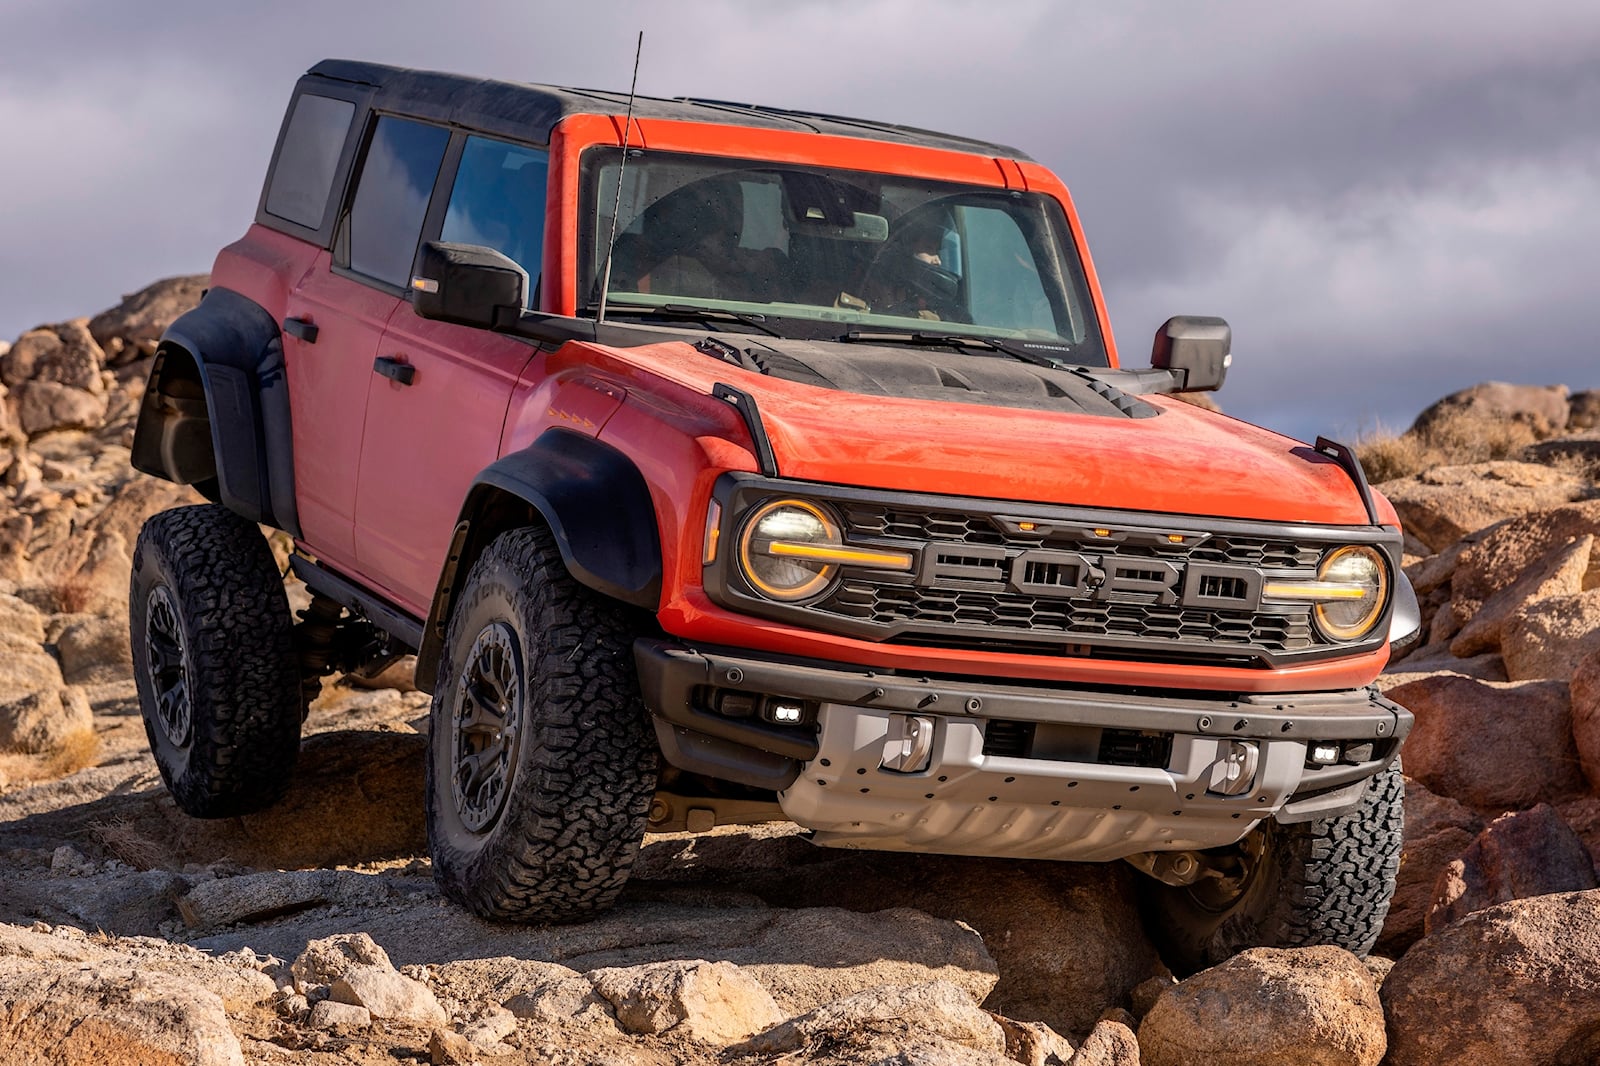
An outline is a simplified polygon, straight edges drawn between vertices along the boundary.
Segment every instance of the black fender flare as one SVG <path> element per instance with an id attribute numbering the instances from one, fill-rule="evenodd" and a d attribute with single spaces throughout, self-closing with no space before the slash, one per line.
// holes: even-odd
<path id="1" fill-rule="evenodd" d="M 175 320 L 162 336 L 139 413 L 130 458 L 135 469 L 182 484 L 192 484 L 243 517 L 300 536 L 294 490 L 292 423 L 280 326 L 265 309 L 243 295 L 225 288 L 210 288 L 198 306 Z"/>
<path id="2" fill-rule="evenodd" d="M 442 646 L 452 605 L 478 556 L 499 533 L 540 520 L 550 528 L 567 569 L 578 582 L 608 597 L 653 613 L 658 609 L 661 591 L 662 563 L 657 517 L 647 481 L 630 458 L 613 446 L 571 430 L 552 427 L 524 449 L 506 456 L 479 472 L 462 507 L 418 651 L 416 682 L 423 690 L 433 692 Z"/>

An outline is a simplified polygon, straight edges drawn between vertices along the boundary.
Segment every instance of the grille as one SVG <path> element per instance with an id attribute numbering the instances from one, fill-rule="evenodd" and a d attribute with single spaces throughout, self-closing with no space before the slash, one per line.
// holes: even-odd
<path id="1" fill-rule="evenodd" d="M 903 643 L 988 650 L 1004 647 L 1022 653 L 1124 658 L 1133 645 L 1142 659 L 1253 661 L 1250 653 L 1282 654 L 1309 650 L 1317 646 L 1309 605 L 1275 605 L 1256 610 L 1096 600 L 971 587 L 999 581 L 1011 556 L 1033 548 L 1114 555 L 1121 560 L 1147 558 L 1177 565 L 1212 563 L 1314 573 L 1326 545 L 1265 536 L 1212 535 L 1193 545 L 1169 544 L 1160 536 L 1122 536 L 1128 527 L 1120 527 L 1113 542 L 1061 530 L 1034 534 L 1009 531 L 985 514 L 905 509 L 853 501 L 841 507 L 851 539 L 875 541 L 904 540 L 928 545 L 969 578 L 927 587 L 911 584 L 908 575 L 849 573 L 833 593 L 807 610 L 891 631 L 887 639 Z M 1069 586 L 1077 579 L 1069 567 L 1030 563 L 1023 568 L 1024 584 L 1035 588 Z M 1240 578 L 1208 575 L 1197 591 L 1210 600 L 1245 599 L 1245 589 Z M 971 556 L 962 555 L 957 545 L 974 545 Z M 1136 568 L 1124 572 L 1129 578 L 1142 576 Z"/>

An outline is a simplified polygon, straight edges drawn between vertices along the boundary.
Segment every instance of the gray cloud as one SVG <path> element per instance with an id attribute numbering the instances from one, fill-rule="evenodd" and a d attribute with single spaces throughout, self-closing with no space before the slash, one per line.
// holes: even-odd
<path id="1" fill-rule="evenodd" d="M 1302 436 L 1400 425 L 1442 392 L 1489 378 L 1600 386 L 1587 333 L 1600 181 L 1600 18 L 1584 0 L 1493 1 L 1292 5 L 1271 2 L 1074 4 L 885 0 L 754 5 L 749 3 L 542 5 L 504 0 L 446 9 L 417 2 L 321 4 L 299 0 L 245 10 L 192 0 L 129 7 L 80 0 L 6 10 L 7 59 L 0 67 L 0 126 L 12 147 L 0 176 L 0 335 L 101 307 L 158 275 L 206 269 L 217 248 L 241 233 L 252 212 L 281 109 L 296 75 L 327 54 L 521 79 L 625 87 L 637 28 L 646 32 L 640 91 L 743 99 L 877 117 L 1014 143 L 1065 177 L 1085 220 L 1126 363 L 1142 363 L 1154 327 L 1170 313 L 1221 313 L 1234 323 L 1238 361 L 1222 400 L 1229 410 Z"/>

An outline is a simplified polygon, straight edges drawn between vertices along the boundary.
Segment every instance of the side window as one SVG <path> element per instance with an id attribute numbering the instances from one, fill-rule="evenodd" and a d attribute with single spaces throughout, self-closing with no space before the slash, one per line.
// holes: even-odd
<path id="1" fill-rule="evenodd" d="M 269 214 L 312 229 L 321 227 L 333 179 L 355 109 L 353 102 L 304 93 L 295 103 L 270 181 L 265 207 Z"/>
<path id="2" fill-rule="evenodd" d="M 488 246 L 517 262 L 529 275 L 528 301 L 532 304 L 540 276 L 548 168 L 548 153 L 475 136 L 466 139 L 440 235 L 442 241 Z"/>
<path id="3" fill-rule="evenodd" d="M 348 218 L 349 267 L 352 271 L 401 288 L 408 284 L 423 221 L 448 138 L 446 129 L 386 116 L 378 120 L 363 166 Z"/>

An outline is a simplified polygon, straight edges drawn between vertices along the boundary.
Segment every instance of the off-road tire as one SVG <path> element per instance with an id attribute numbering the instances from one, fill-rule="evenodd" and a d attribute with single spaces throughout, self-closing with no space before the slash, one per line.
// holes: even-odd
<path id="1" fill-rule="evenodd" d="M 1340 946 L 1363 958 L 1377 941 L 1393 895 L 1401 851 L 1404 786 L 1398 761 L 1371 779 L 1358 808 L 1337 817 L 1286 826 L 1272 821 L 1259 829 L 1262 852 L 1240 895 L 1225 904 L 1203 902 L 1200 893 L 1141 877 L 1147 923 L 1170 967 L 1181 976 L 1215 964 L 1251 947 Z"/>
<path id="2" fill-rule="evenodd" d="M 298 753 L 303 707 L 288 601 L 273 555 L 258 526 L 217 504 L 170 509 L 146 520 L 135 546 L 130 584 L 130 630 L 133 670 L 148 741 L 164 783 L 180 809 L 197 818 L 229 817 L 259 811 L 275 803 L 287 789 Z"/>
<path id="3" fill-rule="evenodd" d="M 432 709 L 427 779 L 427 819 L 435 879 L 445 894 L 484 918 L 557 923 L 581 920 L 609 908 L 623 888 L 643 837 L 656 784 L 659 752 L 639 691 L 632 655 L 633 628 L 624 608 L 583 587 L 569 575 L 550 532 L 540 526 L 509 531 L 496 539 L 474 565 L 449 622 Z M 495 768 L 481 781 L 470 770 L 477 765 Z M 468 761 L 489 751 L 494 757 Z M 481 711 L 492 702 L 498 712 Z"/>

